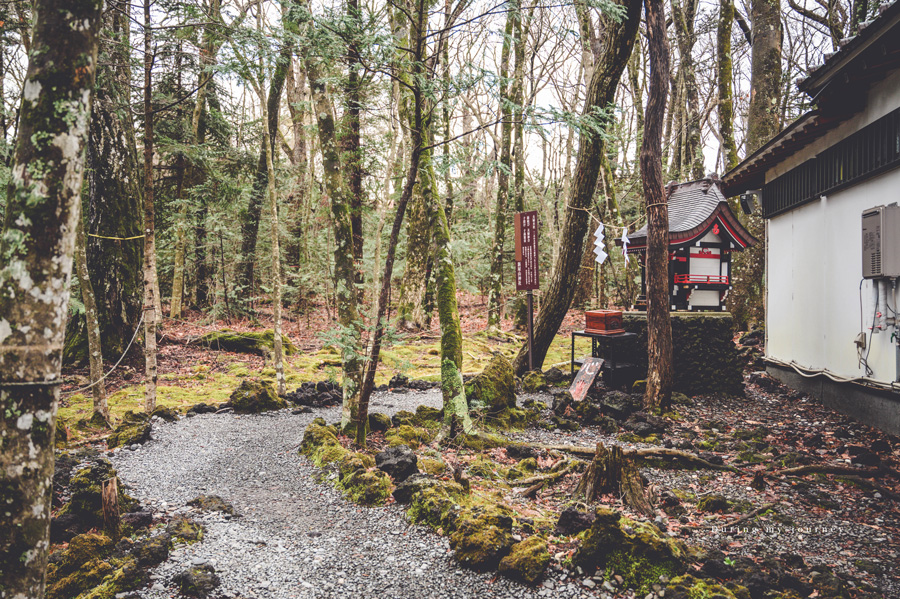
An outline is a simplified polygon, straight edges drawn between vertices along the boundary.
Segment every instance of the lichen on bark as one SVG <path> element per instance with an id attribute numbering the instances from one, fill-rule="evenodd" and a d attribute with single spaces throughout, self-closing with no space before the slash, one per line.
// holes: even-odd
<path id="1" fill-rule="evenodd" d="M 84 169 L 84 153 L 97 58 L 98 33 L 102 0 L 37 0 L 34 5 L 35 22 L 28 68 L 25 79 L 5 221 L 0 242 L 0 376 L 0 436 L 3 440 L 0 456 L 0 507 L 5 526 L 0 527 L 0 575 L 3 597 L 42 597 L 49 541 L 50 497 L 53 469 L 53 448 L 62 350 L 80 194 Z"/>

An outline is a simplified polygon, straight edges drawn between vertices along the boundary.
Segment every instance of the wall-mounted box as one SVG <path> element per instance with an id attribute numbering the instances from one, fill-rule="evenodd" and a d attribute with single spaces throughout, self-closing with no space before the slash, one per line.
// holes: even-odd
<path id="1" fill-rule="evenodd" d="M 879 206 L 863 211 L 862 216 L 862 272 L 864 278 L 900 277 L 900 207 L 896 203 L 886 206 Z"/>

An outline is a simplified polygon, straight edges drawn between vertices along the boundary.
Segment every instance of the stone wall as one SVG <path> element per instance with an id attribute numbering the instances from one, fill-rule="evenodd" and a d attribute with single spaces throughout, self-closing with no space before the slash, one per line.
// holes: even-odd
<path id="1" fill-rule="evenodd" d="M 726 312 L 673 312 L 671 316 L 673 339 L 674 369 L 675 375 L 674 390 L 688 395 L 717 393 L 731 395 L 743 394 L 743 363 L 738 354 L 738 350 L 733 340 L 733 320 L 731 314 Z M 638 334 L 636 342 L 628 344 L 622 351 L 621 360 L 639 365 L 644 370 L 647 366 L 647 325 L 646 312 L 624 312 L 624 329 Z"/>

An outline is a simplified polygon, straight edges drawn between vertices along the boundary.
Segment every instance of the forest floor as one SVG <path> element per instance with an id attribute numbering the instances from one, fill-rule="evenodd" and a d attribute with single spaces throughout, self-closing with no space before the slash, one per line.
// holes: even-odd
<path id="1" fill-rule="evenodd" d="M 159 339 L 158 368 L 159 375 L 158 404 L 182 410 L 201 401 L 212 404 L 224 402 L 243 379 L 251 376 L 274 382 L 275 373 L 270 356 L 214 350 L 197 343 L 204 334 L 225 329 L 241 333 L 253 333 L 273 328 L 270 313 L 262 311 L 254 318 L 211 321 L 202 313 L 192 312 L 177 321 L 165 317 Z M 314 306 L 302 314 L 285 313 L 282 331 L 299 351 L 285 358 L 285 373 L 289 392 L 303 382 L 328 380 L 335 381 L 340 378 L 340 354 L 334 342 L 336 322 L 333 312 L 321 306 Z M 435 315 L 429 330 L 408 333 L 393 331 L 381 352 L 381 365 L 376 376 L 376 385 L 386 384 L 396 373 L 418 380 L 438 381 L 440 377 L 440 328 Z M 525 341 L 524 332 L 514 330 L 511 320 L 504 320 L 501 336 L 486 334 L 487 301 L 485 297 L 459 293 L 459 303 L 463 340 L 464 374 L 476 374 L 482 371 L 495 352 L 512 359 Z M 124 362 L 105 380 L 113 422 L 120 420 L 126 411 L 140 411 L 143 398 L 143 358 L 139 351 L 131 351 Z M 86 366 L 64 368 L 59 417 L 69 424 L 91 417 L 91 391 L 83 389 L 89 384 L 89 372 Z M 573 310 L 567 315 L 547 355 L 545 366 L 568 364 L 570 353 L 570 333 L 583 319 L 582 312 Z M 82 439 L 84 431 L 72 428 L 73 439 Z M 119 357 L 106 357 L 107 369 Z"/>
<path id="2" fill-rule="evenodd" d="M 580 474 L 573 472 L 527 497 L 506 473 L 519 462 L 505 446 L 479 452 L 420 449 L 447 465 L 461 465 L 469 477 L 473 494 L 504 505 L 548 540 L 552 561 L 546 577 L 535 589 L 489 574 L 475 574 L 453 563 L 447 539 L 408 522 L 403 511 L 389 499 L 386 508 L 362 508 L 344 500 L 311 463 L 296 453 L 306 427 L 318 415 L 333 423 L 339 416 L 339 408 L 314 408 L 257 415 L 207 414 L 170 423 L 154 422 L 151 442 L 107 452 L 132 493 L 162 523 L 182 513 L 194 516 L 208 528 L 203 542 L 177 548 L 157 570 L 141 597 L 174 597 L 173 575 L 190 564 L 212 563 L 221 574 L 224 596 L 250 598 L 369 596 L 424 597 L 632 597 L 636 594 L 609 572 L 592 576 L 569 568 L 580 539 L 554 529 L 565 507 L 591 508 L 571 499 Z M 619 419 L 614 432 L 583 422 L 569 431 L 552 425 L 559 390 L 518 396 L 520 406 L 531 400 L 546 404 L 534 426 L 506 433 L 510 440 L 535 446 L 539 474 L 549 472 L 572 455 L 540 448 L 552 445 L 591 448 L 598 442 L 630 448 L 676 448 L 734 468 L 730 472 L 677 466 L 661 459 L 641 465 L 656 512 L 651 520 L 664 532 L 706 553 L 690 570 L 695 574 L 749 586 L 754 599 L 774 589 L 788 597 L 900 597 L 900 440 L 829 410 L 818 401 L 781 386 L 770 378 L 747 374 L 744 397 L 697 396 L 678 406 L 658 432 L 642 439 L 629 432 L 631 420 Z M 223 403 L 242 379 L 274 377 L 266 358 L 219 352 L 180 342 L 162 344 L 160 402 L 180 409 L 198 403 Z M 295 322 L 285 331 L 302 351 L 289 362 L 290 390 L 302 381 L 320 381 L 336 375 L 328 361 L 338 357 L 318 335 L 328 327 L 324 313 L 310 318 L 317 331 Z M 479 372 L 495 349 L 511 357 L 520 345 L 511 337 L 489 339 L 482 334 L 484 305 L 474 301 L 462 305 L 468 372 Z M 406 361 L 386 368 L 383 381 L 399 372 L 413 378 L 436 378 L 437 330 L 396 342 L 389 350 Z M 111 406 L 115 415 L 138 409 L 142 392 L 139 363 L 111 376 Z M 440 407 L 440 392 L 398 389 L 375 394 L 372 410 L 389 414 L 421 405 Z M 216 494 L 233 503 L 243 518 L 229 519 L 216 512 L 202 514 L 185 504 L 197 494 Z M 573 311 L 546 364 L 568 361 L 568 333 L 581 318 Z M 89 415 L 89 398 L 69 396 L 60 412 L 71 423 Z M 197 321 L 167 327 L 165 335 L 184 340 L 216 327 Z M 637 520 L 650 522 L 614 496 L 603 496 L 597 505 L 612 508 Z M 106 433 L 70 426 L 72 443 L 100 441 Z M 84 372 L 68 371 L 69 389 L 83 383 Z M 259 330 L 264 324 L 230 323 L 235 330 Z M 383 435 L 374 434 L 373 451 L 384 445 Z M 529 534 L 516 523 L 516 535 Z M 807 465 L 808 472 L 787 470 Z"/>

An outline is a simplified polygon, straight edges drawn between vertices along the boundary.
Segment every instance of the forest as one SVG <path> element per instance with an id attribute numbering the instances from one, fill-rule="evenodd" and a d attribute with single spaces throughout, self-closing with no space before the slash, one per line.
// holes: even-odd
<path id="1" fill-rule="evenodd" d="M 815 105 L 796 85 L 884 10 L 877 0 L 574 0 L 565 3 L 404 0 L 1 0 L 0 16 L 0 179 L 9 191 L 0 195 L 0 447 L 0 502 L 8 508 L 0 537 L 0 597 L 329 596 L 464 596 L 469 588 L 493 596 L 740 597 L 874 597 L 900 590 L 900 573 L 878 546 L 897 554 L 898 439 L 843 418 L 759 373 L 765 309 L 766 221 L 728 197 L 733 212 L 758 243 L 735 255 L 726 326 L 716 321 L 733 385 L 724 396 L 682 383 L 677 324 L 669 322 L 667 183 L 719 179 Z M 582 402 L 567 393 L 583 309 L 628 309 L 645 305 L 643 377 L 621 391 L 599 381 Z M 755 544 L 728 530 L 750 522 L 800 528 L 820 517 L 831 527 L 845 516 L 826 500 L 829 493 L 859 505 L 860 521 L 878 517 L 887 543 L 844 557 L 845 537 Z M 531 294 L 516 290 L 516 214 L 537 212 L 539 286 L 533 294 L 533 340 L 527 341 Z M 242 553 L 229 554 L 236 508 L 257 527 L 259 587 L 246 587 Z M 407 545 L 385 536 L 351 505 L 409 507 L 399 518 Z M 318 570 L 322 552 L 346 555 L 354 529 L 367 539 L 367 566 L 343 564 L 335 577 Z M 387 553 L 414 567 L 389 584 L 370 562 Z M 283 490 L 286 504 L 216 480 L 219 475 Z M 646 262 L 624 252 L 622 240 L 647 226 Z M 411 546 L 433 544 L 435 529 L 462 570 Z M 336 505 L 354 515 L 338 521 L 343 541 L 321 550 Z M 313 570 L 278 570 L 275 546 Z M 858 539 L 882 534 L 856 520 L 841 532 Z M 414 578 L 431 567 L 449 582 L 423 586 Z M 806 461 L 792 449 L 801 441 L 825 463 Z M 815 432 L 813 422 L 848 435 Z M 290 536 L 276 519 L 292 521 Z M 252 463 L 231 461 L 234 450 Z"/>

